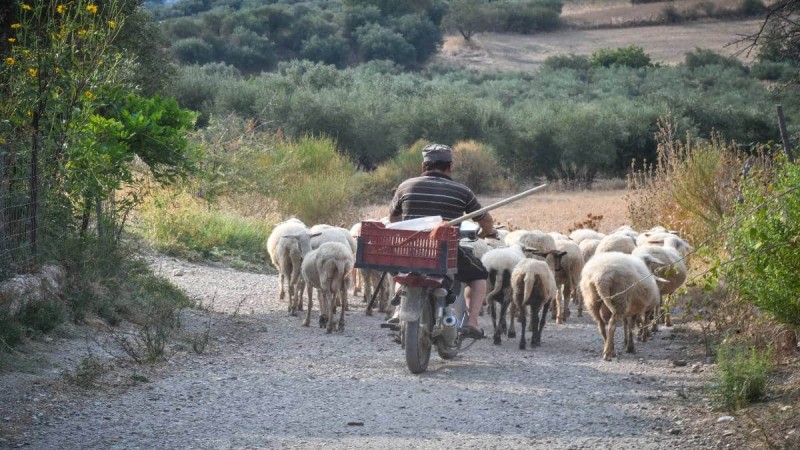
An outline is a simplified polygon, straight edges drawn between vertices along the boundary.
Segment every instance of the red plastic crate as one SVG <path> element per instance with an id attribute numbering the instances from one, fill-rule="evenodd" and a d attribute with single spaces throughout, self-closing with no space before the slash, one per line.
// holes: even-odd
<path id="1" fill-rule="evenodd" d="M 379 270 L 386 272 L 416 272 L 430 274 L 454 273 L 457 266 L 457 256 L 459 231 L 457 227 L 444 227 L 437 229 L 433 240 L 430 231 L 416 231 L 392 229 L 388 229 L 380 222 L 362 222 L 356 257 L 355 267 Z"/>

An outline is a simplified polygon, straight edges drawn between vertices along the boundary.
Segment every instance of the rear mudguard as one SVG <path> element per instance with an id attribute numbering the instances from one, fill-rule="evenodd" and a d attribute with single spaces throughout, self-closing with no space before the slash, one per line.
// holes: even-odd
<path id="1" fill-rule="evenodd" d="M 408 287 L 407 285 L 405 295 L 401 295 L 400 312 L 399 319 L 404 322 L 415 321 L 419 319 L 423 304 L 425 291 L 425 289 L 420 287 Z"/>

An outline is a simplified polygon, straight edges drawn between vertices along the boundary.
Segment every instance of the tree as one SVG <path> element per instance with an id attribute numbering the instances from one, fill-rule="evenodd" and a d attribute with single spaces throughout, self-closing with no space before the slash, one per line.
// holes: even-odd
<path id="1" fill-rule="evenodd" d="M 474 34 L 488 30 L 490 25 L 488 15 L 482 0 L 453 0 L 450 4 L 450 9 L 445 19 L 445 23 L 448 29 L 454 29 L 458 31 L 465 40 L 469 41 Z"/>
<path id="2" fill-rule="evenodd" d="M 790 61 L 796 66 L 800 64 L 800 23 L 797 19 L 800 15 L 800 0 L 780 0 L 767 8 L 765 18 L 758 31 L 741 39 L 735 43 L 746 43 L 750 44 L 743 51 L 748 53 L 755 49 L 762 60 L 781 61 Z"/>

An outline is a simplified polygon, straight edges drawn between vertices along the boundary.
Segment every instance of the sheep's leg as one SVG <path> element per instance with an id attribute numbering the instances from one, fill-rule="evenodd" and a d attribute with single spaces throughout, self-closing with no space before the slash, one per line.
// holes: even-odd
<path id="1" fill-rule="evenodd" d="M 336 296 L 331 294 L 327 289 L 324 293 L 327 299 L 327 308 L 326 312 L 328 317 L 326 329 L 326 333 L 328 334 L 332 333 L 334 326 L 336 310 Z"/>
<path id="2" fill-rule="evenodd" d="M 345 284 L 343 281 L 343 286 L 341 290 L 340 289 L 340 293 L 342 300 L 342 307 L 340 313 L 339 321 L 338 322 L 337 331 L 342 332 L 344 331 L 345 323 L 344 316 L 345 318 L 345 311 L 348 305 L 346 288 L 344 288 Z"/>
<path id="3" fill-rule="evenodd" d="M 519 315 L 519 321 L 521 325 L 521 335 L 519 343 L 519 350 L 526 350 L 526 327 L 527 323 L 526 312 L 525 304 L 520 302 L 521 303 L 517 303 L 517 307 Z"/>
<path id="4" fill-rule="evenodd" d="M 279 295 L 279 300 L 283 301 L 285 298 L 285 285 L 286 279 L 285 281 L 286 276 L 284 272 L 282 270 L 279 275 L 280 280 Z"/>
<path id="5" fill-rule="evenodd" d="M 301 276 L 298 281 L 298 285 L 299 287 L 297 292 L 299 293 L 299 297 L 296 301 L 296 311 L 303 311 L 303 292 L 304 292 L 306 288 L 306 283 L 305 281 Z"/>
<path id="6" fill-rule="evenodd" d="M 368 270 L 363 272 L 363 303 L 367 303 L 370 301 L 373 291 L 374 287 L 373 282 L 373 270 Z"/>
<path id="7" fill-rule="evenodd" d="M 506 323 L 506 315 L 509 303 L 508 299 L 504 299 L 500 306 L 500 311 L 499 326 L 495 328 L 494 335 L 494 345 L 501 345 L 501 337 L 503 328 L 507 328 Z"/>
<path id="8" fill-rule="evenodd" d="M 354 297 L 361 292 L 362 286 L 362 280 L 364 269 L 354 269 L 353 272 L 354 281 L 353 286 L 353 295 Z"/>
<path id="9" fill-rule="evenodd" d="M 312 307 L 313 289 L 309 282 L 307 285 L 308 302 L 305 320 L 301 325 L 307 327 L 310 325 L 310 319 Z"/>
<path id="10" fill-rule="evenodd" d="M 583 316 L 583 309 L 584 305 L 582 293 L 576 283 L 574 297 L 577 304 L 578 313 L 577 314 L 578 318 Z"/>
<path id="11" fill-rule="evenodd" d="M 320 312 L 319 321 L 319 328 L 325 328 L 328 322 L 327 309 L 328 308 L 326 299 L 321 289 L 317 289 L 317 294 L 319 301 L 319 308 Z"/>
<path id="12" fill-rule="evenodd" d="M 568 279 L 564 286 L 564 296 L 563 311 L 564 321 L 566 321 L 571 315 L 570 305 L 571 301 L 574 301 L 574 287 Z"/>
<path id="13" fill-rule="evenodd" d="M 516 300 L 511 302 L 509 309 L 510 311 L 509 313 L 510 317 L 508 322 L 509 326 L 507 333 L 507 338 L 512 339 L 516 337 L 515 325 L 515 321 L 517 314 L 518 309 Z"/>
<path id="14" fill-rule="evenodd" d="M 533 341 L 531 345 L 540 346 L 541 342 L 541 337 L 542 331 L 545 325 L 547 313 L 549 306 L 552 301 L 543 303 L 542 310 L 541 319 L 538 326 L 536 333 L 536 339 L 534 343 Z"/>
<path id="15" fill-rule="evenodd" d="M 614 349 L 614 336 L 617 322 L 620 320 L 620 314 L 615 310 L 611 310 L 611 317 L 608 323 L 608 333 L 605 344 L 603 355 L 603 359 L 610 362 L 615 354 Z"/>
<path id="16" fill-rule="evenodd" d="M 624 328 L 626 348 L 626 353 L 634 353 L 634 347 L 633 330 L 635 322 L 637 316 L 634 316 L 624 320 Z"/>
<path id="17" fill-rule="evenodd" d="M 298 282 L 297 278 L 299 277 L 294 273 L 293 269 L 288 282 L 288 296 L 289 298 L 288 311 L 290 315 L 295 316 L 296 314 L 296 303 L 295 305 L 297 295 L 296 292 Z"/>

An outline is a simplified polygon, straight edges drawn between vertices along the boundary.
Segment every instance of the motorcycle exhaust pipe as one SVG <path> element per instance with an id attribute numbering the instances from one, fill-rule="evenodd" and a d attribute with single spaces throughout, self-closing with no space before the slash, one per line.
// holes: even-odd
<path id="1" fill-rule="evenodd" d="M 442 320 L 442 324 L 446 327 L 455 327 L 457 324 L 457 317 L 453 314 L 449 314 L 451 315 L 444 316 Z"/>

